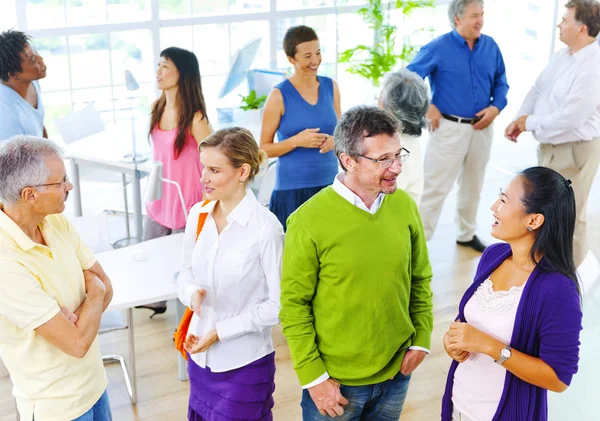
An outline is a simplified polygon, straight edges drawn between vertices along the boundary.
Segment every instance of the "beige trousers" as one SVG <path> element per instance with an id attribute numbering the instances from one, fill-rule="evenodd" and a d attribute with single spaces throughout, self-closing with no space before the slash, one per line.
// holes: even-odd
<path id="1" fill-rule="evenodd" d="M 483 130 L 474 130 L 471 125 L 442 119 L 439 128 L 434 132 L 430 134 L 424 160 L 424 190 L 419 207 L 427 240 L 431 239 L 438 223 L 443 204 L 454 184 L 458 178 L 457 225 L 457 241 L 469 241 L 475 236 L 477 212 L 487 164 L 489 160 L 493 135 L 492 124 Z"/>
<path id="2" fill-rule="evenodd" d="M 600 137 L 589 141 L 582 141 L 572 142 L 556 145 L 541 143 L 538 150 L 538 161 L 539 165 L 554 169 L 565 177 L 571 180 L 576 202 L 576 223 L 574 237 L 574 257 L 575 265 L 579 266 L 590 249 L 587 238 L 587 216 L 586 207 L 592 184 L 600 162 Z"/>

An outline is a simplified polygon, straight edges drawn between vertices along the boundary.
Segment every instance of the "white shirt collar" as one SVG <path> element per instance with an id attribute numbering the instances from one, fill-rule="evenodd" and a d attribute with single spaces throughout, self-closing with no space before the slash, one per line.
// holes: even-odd
<path id="1" fill-rule="evenodd" d="M 337 193 L 342 197 L 355 206 L 371 214 L 375 214 L 381 205 L 386 194 L 380 193 L 376 199 L 373 203 L 370 209 L 366 206 L 360 197 L 353 192 L 342 182 L 345 176 L 345 172 L 342 171 L 336 176 L 332 186 L 333 190 Z"/>
<path id="2" fill-rule="evenodd" d="M 598 41 L 594 41 L 594 42 L 582 48 L 582 49 L 571 55 L 575 61 L 580 62 L 582 62 L 592 55 L 597 53 L 600 48 Z"/>
<path id="3" fill-rule="evenodd" d="M 247 188 L 246 191 L 246 195 L 230 213 L 227 217 L 228 225 L 235 221 L 243 226 L 247 226 L 249 220 L 254 210 L 255 206 L 260 205 L 251 189 Z M 202 207 L 200 211 L 202 213 L 207 213 L 212 214 L 217 201 L 211 201 Z"/>

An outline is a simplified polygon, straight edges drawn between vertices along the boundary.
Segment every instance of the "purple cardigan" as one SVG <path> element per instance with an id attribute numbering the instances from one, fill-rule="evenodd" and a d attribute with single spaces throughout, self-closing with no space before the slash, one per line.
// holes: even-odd
<path id="1" fill-rule="evenodd" d="M 518 307 L 510 345 L 515 349 L 528 355 L 540 358 L 554 369 L 559 379 L 568 386 L 573 376 L 577 372 L 579 357 L 579 335 L 582 328 L 582 314 L 579 296 L 574 281 L 559 273 L 543 271 L 539 264 L 531 274 L 525 287 Z M 506 375 L 503 392 L 496 412 L 492 421 L 546 421 L 548 416 L 547 399 L 547 390 L 523 381 L 506 370 Z M 482 256 L 478 266 L 474 281 L 461 299 L 458 318 L 465 323 L 464 311 L 465 305 L 475 292 L 477 288 L 512 252 L 508 244 L 500 243 L 488 247 Z M 454 376 L 458 363 L 453 361 L 450 368 L 442 404 L 441 421 L 452 421 L 452 395 Z"/>

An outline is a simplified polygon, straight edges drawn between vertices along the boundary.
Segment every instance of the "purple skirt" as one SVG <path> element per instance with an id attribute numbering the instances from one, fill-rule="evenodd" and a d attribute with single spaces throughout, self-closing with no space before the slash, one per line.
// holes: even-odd
<path id="1" fill-rule="evenodd" d="M 209 367 L 201 368 L 188 356 L 188 371 L 190 382 L 190 394 L 188 416 L 188 421 L 222 421 L 241 420 L 272 421 L 273 393 L 275 389 L 274 377 L 275 371 L 275 352 L 245 366 L 230 371 L 215 373 L 211 371 Z"/>

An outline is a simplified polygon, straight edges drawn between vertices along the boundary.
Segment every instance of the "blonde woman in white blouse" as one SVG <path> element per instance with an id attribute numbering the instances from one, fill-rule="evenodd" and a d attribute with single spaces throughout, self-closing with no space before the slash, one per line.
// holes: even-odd
<path id="1" fill-rule="evenodd" d="M 190 355 L 188 369 L 191 386 L 188 415 L 190 421 L 236 419 L 270 421 L 272 416 L 275 364 L 271 328 L 279 322 L 281 260 L 284 236 L 282 227 L 277 218 L 267 209 L 260 205 L 247 185 L 259 171 L 266 156 L 247 129 L 231 128 L 217 131 L 203 141 L 200 147 L 203 170 L 201 181 L 204 185 L 205 196 L 210 202 L 206 204 L 198 203 L 191 209 L 185 230 L 182 267 L 178 281 L 180 300 L 194 312 L 184 347 Z M 200 213 L 208 213 L 203 229 L 196 241 L 196 229 Z"/>

